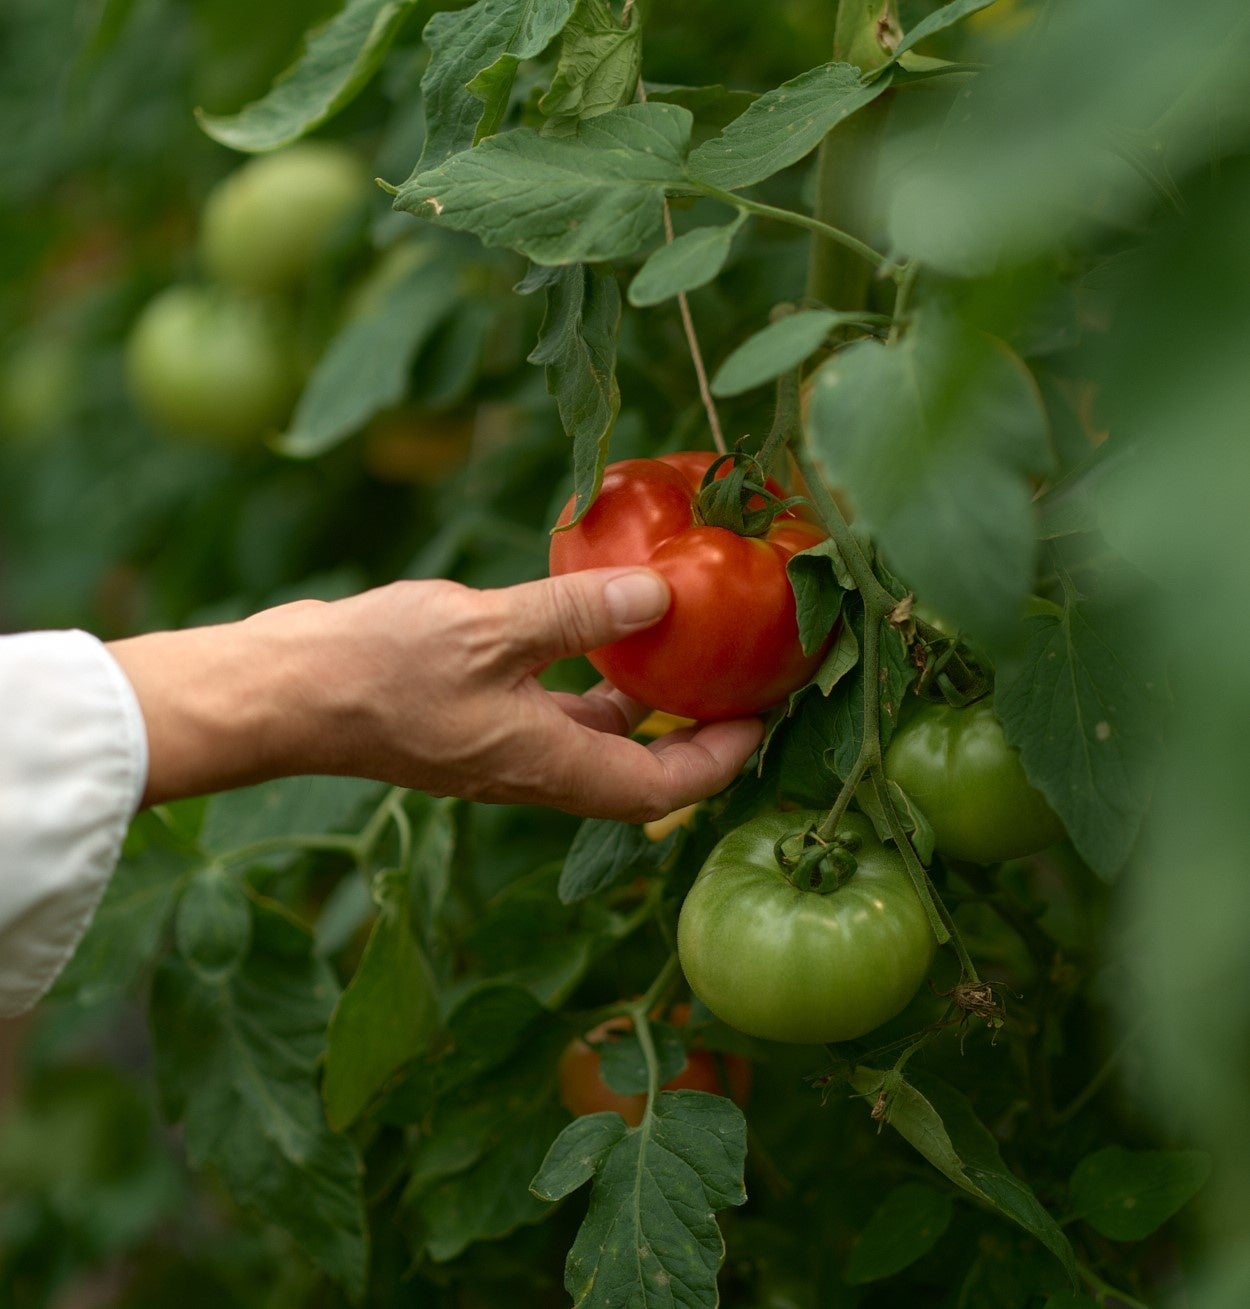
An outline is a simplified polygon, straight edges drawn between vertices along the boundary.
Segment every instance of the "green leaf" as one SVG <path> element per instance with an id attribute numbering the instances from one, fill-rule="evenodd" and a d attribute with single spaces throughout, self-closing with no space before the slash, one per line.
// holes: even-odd
<path id="1" fill-rule="evenodd" d="M 1153 1232 L 1201 1190 L 1211 1170 L 1211 1157 L 1202 1151 L 1130 1151 L 1118 1146 L 1108 1146 L 1082 1159 L 1071 1176 L 1070 1191 L 1072 1212 L 1110 1239 L 1120 1241 L 1141 1240 Z"/>
<path id="2" fill-rule="evenodd" d="M 931 824 L 921 810 L 913 804 L 906 792 L 894 780 L 884 779 L 886 787 L 893 802 L 895 813 L 905 831 L 910 834 L 911 843 L 922 863 L 928 865 L 933 855 L 935 840 Z M 883 841 L 893 839 L 891 825 L 871 779 L 863 781 L 856 789 L 855 796 L 857 805 L 872 821 L 878 837 Z"/>
<path id="3" fill-rule="evenodd" d="M 756 333 L 734 349 L 717 370 L 711 381 L 711 391 L 717 396 L 730 397 L 762 385 L 796 368 L 820 347 L 835 327 L 862 322 L 861 315 L 827 310 L 804 310 L 785 316 Z"/>
<path id="4" fill-rule="evenodd" d="M 668 103 L 685 107 L 692 113 L 694 121 L 692 140 L 699 144 L 719 133 L 731 122 L 742 114 L 760 95 L 756 92 L 740 89 L 730 89 L 720 84 L 701 86 L 690 86 L 662 83 L 646 83 L 646 99 L 650 102 Z"/>
<path id="5" fill-rule="evenodd" d="M 215 795 L 208 804 L 200 834 L 201 847 L 210 855 L 226 856 L 258 842 L 293 840 L 293 848 L 267 853 L 256 860 L 270 867 L 283 867 L 299 857 L 298 838 L 347 830 L 366 804 L 376 803 L 385 789 L 381 783 L 347 778 L 319 777 L 289 778 Z"/>
<path id="6" fill-rule="evenodd" d="M 483 102 L 484 108 L 475 130 L 472 144 L 476 145 L 482 140 L 498 131 L 506 118 L 516 72 L 520 62 L 514 54 L 501 54 L 491 65 L 482 70 L 467 83 L 466 88 L 471 95 Z"/>
<path id="7" fill-rule="evenodd" d="M 1020 750 L 1022 764 L 1031 783 L 1047 797 L 1085 861 L 1105 879 L 1118 872 L 1130 855 L 1149 804 L 1169 702 L 1163 655 L 1156 642 L 1149 600 L 1129 593 L 1123 597 L 1079 597 L 1059 616 L 1041 613 L 1024 619 L 1025 646 L 1021 656 L 998 669 L 994 704 L 1008 740 Z"/>
<path id="8" fill-rule="evenodd" d="M 698 147 L 689 157 L 690 178 L 724 190 L 737 190 L 764 180 L 808 155 L 836 125 L 878 97 L 889 85 L 890 73 L 867 83 L 858 69 L 847 63 L 829 63 L 808 71 L 761 96 L 715 138 Z"/>
<path id="9" fill-rule="evenodd" d="M 620 407 L 620 394 L 616 374 L 617 342 L 621 311 L 619 286 L 610 269 L 579 264 L 564 268 L 535 268 L 518 289 L 524 292 L 546 287 L 546 311 L 536 346 L 528 361 L 545 368 L 547 391 L 555 398 L 565 432 L 573 440 L 573 468 L 576 522 L 589 506 L 601 483 L 612 433 Z"/>
<path id="10" fill-rule="evenodd" d="M 572 138 L 552 138 L 523 127 L 486 140 L 431 170 L 421 169 L 398 189 L 394 206 L 445 226 L 474 232 L 486 245 L 512 247 L 541 264 L 593 262 L 631 254 L 661 226 L 665 191 L 682 183 L 691 119 L 688 111 L 664 104 L 635 104 L 586 120 Z"/>
<path id="11" fill-rule="evenodd" d="M 600 1069 L 603 1079 L 612 1090 L 623 1095 L 646 1093 L 649 1084 L 647 1063 L 636 1029 L 625 1031 L 610 1031 L 598 1045 L 601 1060 Z M 680 1073 L 687 1063 L 687 1056 L 681 1033 L 669 1023 L 652 1022 L 649 1027 L 659 1067 L 658 1085 L 662 1086 Z"/>
<path id="12" fill-rule="evenodd" d="M 323 1270 L 355 1297 L 363 1295 L 367 1255 L 360 1160 L 351 1142 L 329 1131 L 317 1089 L 318 1063 L 337 989 L 331 972 L 311 954 L 312 938 L 283 911 L 268 902 L 253 902 L 253 950 L 230 976 L 211 980 L 173 954 L 165 959 L 155 976 L 150 1014 L 158 1081 L 167 1117 L 184 1124 L 186 1151 L 193 1168 L 215 1167 L 236 1201 L 286 1230 Z"/>
<path id="13" fill-rule="evenodd" d="M 631 102 L 635 97 L 641 66 L 641 25 L 633 8 L 623 25 L 604 0 L 581 0 L 564 30 L 560 58 L 550 88 L 537 103 L 539 108 L 551 121 L 548 129 L 597 116 Z"/>
<path id="14" fill-rule="evenodd" d="M 558 890 L 560 900 L 566 904 L 574 903 L 616 885 L 628 877 L 656 869 L 667 855 L 678 833 L 661 842 L 650 842 L 640 826 L 609 819 L 591 819 L 583 820 L 567 853 L 560 876 Z"/>
<path id="15" fill-rule="evenodd" d="M 377 873 L 373 883 L 373 896 L 379 912 L 357 970 L 340 998 L 329 1023 L 322 1095 L 328 1122 L 338 1132 L 354 1122 L 401 1066 L 424 1051 L 437 1025 L 437 989 L 428 961 L 413 934 L 410 916 L 407 875 L 398 869 Z"/>
<path id="16" fill-rule="evenodd" d="M 475 986 L 459 1000 L 445 1022 L 445 1033 L 428 1053 L 409 1069 L 409 1077 L 388 1096 L 379 1114 L 384 1122 L 407 1125 L 425 1120 L 442 1098 L 507 1062 L 519 1048 L 532 1045 L 550 1017 L 532 993 L 509 982 L 492 980 Z"/>
<path id="17" fill-rule="evenodd" d="M 556 1139 L 530 1187 L 534 1194 L 548 1201 L 559 1200 L 593 1177 L 590 1208 L 566 1260 L 565 1287 L 576 1303 L 595 1306 L 667 1303 L 711 1309 L 719 1302 L 716 1279 L 725 1246 L 714 1216 L 716 1209 L 745 1202 L 742 1174 L 746 1147 L 745 1119 L 728 1098 L 695 1091 L 662 1092 L 657 1099 L 654 1118 L 630 1131 L 617 1114 L 595 1114 L 576 1120 Z"/>
<path id="18" fill-rule="evenodd" d="M 196 116 L 205 132 L 220 143 L 237 150 L 254 152 L 270 150 L 289 144 L 323 124 L 351 102 L 377 70 L 403 24 L 420 0 L 349 0 L 331 21 L 310 33 L 296 62 L 277 79 L 267 95 L 233 115 L 213 115 L 197 109 Z"/>
<path id="19" fill-rule="evenodd" d="M 893 1190 L 867 1220 L 848 1263 L 845 1276 L 850 1284 L 862 1284 L 883 1279 L 903 1270 L 931 1250 L 949 1226 L 953 1205 L 949 1195 L 919 1183 L 907 1183 Z"/>
<path id="20" fill-rule="evenodd" d="M 430 62 L 421 82 L 427 129 L 426 140 L 413 176 L 434 169 L 479 140 L 479 125 L 484 117 L 497 123 L 505 110 L 517 62 L 539 56 L 568 23 L 576 0 L 479 0 L 463 10 L 435 14 L 424 29 L 423 39 L 430 51 Z M 479 75 L 494 66 L 494 73 L 483 82 L 478 82 Z"/>
<path id="21" fill-rule="evenodd" d="M 439 799 L 414 794 L 407 798 L 408 808 L 415 807 L 409 893 L 414 928 L 427 949 L 433 955 L 440 941 L 440 924 L 449 889 L 458 836 L 456 814 L 460 802 L 453 797 Z"/>
<path id="22" fill-rule="evenodd" d="M 787 571 L 796 601 L 796 611 L 801 645 L 805 654 L 812 654 L 827 640 L 840 615 L 845 591 L 850 588 L 851 582 L 840 554 L 831 540 L 826 541 L 794 555 L 787 561 Z M 827 695 L 829 687 L 821 686 Z"/>
<path id="23" fill-rule="evenodd" d="M 374 308 L 348 322 L 332 339 L 304 389 L 287 430 L 273 444 L 283 454 L 312 458 L 325 453 L 359 430 L 376 413 L 398 403 L 407 394 L 410 368 L 417 354 L 457 305 L 461 294 L 458 262 L 432 246 L 423 258 L 382 295 Z"/>
<path id="24" fill-rule="evenodd" d="M 629 286 L 628 297 L 631 304 L 640 307 L 653 305 L 706 284 L 719 273 L 729 255 L 734 236 L 745 220 L 744 214 L 722 226 L 695 228 L 658 247 L 648 258 Z"/>
<path id="25" fill-rule="evenodd" d="M 893 53 L 893 60 L 896 61 L 921 42 L 947 29 L 970 15 L 988 7 L 996 0 L 953 0 L 927 16 L 908 31 Z"/>
<path id="26" fill-rule="evenodd" d="M 968 1194 L 984 1202 L 1037 1238 L 1057 1257 L 1075 1286 L 1077 1279 L 1076 1259 L 1066 1235 L 1024 1182 L 1006 1169 L 993 1136 L 982 1124 L 963 1095 L 937 1078 L 913 1076 L 914 1085 L 895 1073 L 860 1067 L 851 1078 L 855 1090 L 873 1103 L 885 1092 L 885 1121 L 895 1128 L 924 1158 Z"/>
<path id="27" fill-rule="evenodd" d="M 1157 170 L 1144 170 L 1124 160 L 1117 146 L 1126 139 L 1144 138 L 1178 175 L 1206 156 L 1208 126 L 1223 104 L 1238 102 L 1244 80 L 1244 43 L 1233 36 L 1242 15 L 1234 3 L 1210 3 L 1181 23 L 1162 5 L 1127 21 L 1119 3 L 1096 3 L 1065 8 L 1031 30 L 1029 40 L 1004 44 L 992 67 L 970 82 L 948 118 L 932 121 L 915 143 L 909 166 L 886 201 L 889 232 L 897 253 L 953 274 L 978 273 L 1089 234 L 1096 238 L 1111 223 L 1133 222 L 1154 197 Z"/>
<path id="28" fill-rule="evenodd" d="M 115 872 L 92 919 L 69 964 L 57 979 L 52 992 L 53 997 L 89 1006 L 128 992 L 157 956 L 187 875 L 194 866 L 185 854 L 159 848 L 149 848 L 124 859 Z"/>
<path id="29" fill-rule="evenodd" d="M 843 488 L 855 507 L 857 522 L 879 545 L 892 569 L 902 574 L 921 600 L 974 636 L 1000 648 L 1017 635 L 1017 617 L 1033 584 L 1036 546 L 1029 474 L 1045 467 L 1049 460 L 1044 412 L 1030 374 L 1006 348 L 943 317 L 925 314 L 899 343 L 859 342 L 836 354 L 818 372 L 811 399 L 810 426 L 815 451 L 831 484 Z"/>
<path id="30" fill-rule="evenodd" d="M 582 912 L 559 900 L 556 889 L 561 867 L 555 862 L 509 884 L 486 906 L 464 942 L 463 952 L 478 962 L 481 971 L 530 990 L 542 1004 L 555 1009 L 565 1002 L 590 965 L 596 944 L 593 932 L 587 931 Z"/>
<path id="31" fill-rule="evenodd" d="M 180 955 L 206 981 L 222 981 L 235 971 L 246 956 L 251 942 L 252 920 L 251 909 L 241 880 L 218 866 L 210 866 L 192 878 L 178 904 L 175 919 L 175 938 Z"/>
<path id="32" fill-rule="evenodd" d="M 567 1039 L 567 1030 L 551 1022 L 544 1028 L 531 1025 L 523 1042 L 515 1045 L 516 1055 L 441 1099 L 412 1150 L 410 1175 L 402 1203 L 417 1225 L 416 1242 L 437 1262 L 454 1258 L 475 1241 L 500 1238 L 521 1225 L 538 1221 L 546 1215 L 547 1207 L 527 1191 L 523 1181 L 539 1166 L 551 1142 L 568 1118 L 566 1112 L 554 1103 L 551 1091 L 558 1054 Z"/>
<path id="33" fill-rule="evenodd" d="M 1098 1304 L 1090 1298 L 1080 1293 L 1064 1291 L 1048 1296 L 1043 1309 L 1099 1309 Z"/>

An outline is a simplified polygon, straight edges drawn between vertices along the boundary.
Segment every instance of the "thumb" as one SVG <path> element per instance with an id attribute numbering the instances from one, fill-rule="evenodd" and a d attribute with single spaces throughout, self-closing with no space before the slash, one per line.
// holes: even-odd
<path id="1" fill-rule="evenodd" d="M 646 569 L 605 568 L 577 571 L 507 588 L 499 594 L 505 598 L 510 643 L 518 659 L 529 670 L 557 658 L 582 654 L 655 624 L 668 609 L 671 598 L 668 584 L 659 573 Z"/>

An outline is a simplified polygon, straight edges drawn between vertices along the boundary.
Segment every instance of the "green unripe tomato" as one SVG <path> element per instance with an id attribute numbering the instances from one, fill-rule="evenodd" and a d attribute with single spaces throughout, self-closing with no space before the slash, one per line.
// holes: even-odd
<path id="1" fill-rule="evenodd" d="M 204 267 L 212 277 L 243 289 L 266 292 L 284 291 L 304 280 L 351 220 L 362 212 L 369 196 L 369 178 L 360 160 L 348 149 L 329 142 L 304 142 L 280 152 L 251 159 L 221 181 L 209 195 L 202 213 L 200 247 Z"/>
<path id="2" fill-rule="evenodd" d="M 1028 782 L 1018 752 L 1007 740 L 989 699 L 963 709 L 941 704 L 924 705 L 898 728 L 883 760 L 886 775 L 904 789 L 925 815 L 933 829 L 936 851 L 954 858 L 987 865 L 1037 852 L 1063 838 L 1064 829 L 1043 795 Z"/>
<path id="3" fill-rule="evenodd" d="M 678 929 L 678 956 L 693 993 L 720 1019 L 745 1034 L 783 1042 L 818 1043 L 846 1041 L 862 1036 L 898 1014 L 913 996 L 930 969 L 937 941 L 899 853 L 879 842 L 870 822 L 860 814 L 846 814 L 838 835 L 853 838 L 855 869 L 839 886 L 824 893 L 795 885 L 774 857 L 775 842 L 821 822 L 823 815 L 809 810 L 757 816 L 723 838 L 711 852 L 682 907 Z"/>
<path id="4" fill-rule="evenodd" d="M 177 434 L 228 442 L 247 441 L 283 423 L 300 386 L 290 334 L 286 321 L 265 301 L 222 288 L 176 285 L 158 294 L 145 308 L 131 329 L 126 348 L 126 373 L 129 390 L 138 408 L 156 425 Z"/>

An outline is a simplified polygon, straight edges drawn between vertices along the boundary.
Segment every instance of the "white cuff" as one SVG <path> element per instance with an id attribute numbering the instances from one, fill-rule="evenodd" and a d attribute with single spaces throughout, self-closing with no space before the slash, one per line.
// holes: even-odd
<path id="1" fill-rule="evenodd" d="M 46 993 L 83 936 L 116 866 L 129 823 L 140 804 L 147 779 L 148 755 L 146 732 L 137 698 L 123 671 L 99 640 L 83 631 L 27 633 L 0 637 L 0 1016 L 28 1010 Z"/>

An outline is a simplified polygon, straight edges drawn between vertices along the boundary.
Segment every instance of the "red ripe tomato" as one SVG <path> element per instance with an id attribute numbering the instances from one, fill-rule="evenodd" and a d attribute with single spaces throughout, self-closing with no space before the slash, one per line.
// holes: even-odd
<path id="1" fill-rule="evenodd" d="M 549 570 L 554 575 L 595 567 L 634 565 L 651 567 L 666 577 L 673 597 L 669 611 L 656 625 L 589 653 L 590 662 L 622 692 L 651 707 L 703 721 L 752 715 L 777 703 L 812 677 L 825 651 L 804 655 L 799 641 L 794 598 L 785 567 L 791 556 L 818 544 L 826 535 L 817 525 L 791 516 L 779 516 L 764 537 L 744 537 L 728 529 L 700 524 L 694 515 L 699 483 L 715 456 L 709 452 L 683 452 L 660 459 L 634 459 L 608 465 L 599 495 L 578 524 L 552 535 Z M 572 521 L 572 499 L 558 518 L 558 527 Z"/>
<path id="2" fill-rule="evenodd" d="M 599 1052 L 594 1046 L 609 1038 L 612 1032 L 629 1030 L 632 1021 L 623 1017 L 607 1021 L 587 1034 L 586 1039 L 577 1038 L 565 1048 L 558 1065 L 558 1072 L 561 1102 L 575 1116 L 607 1111 L 617 1112 L 629 1126 L 638 1126 L 645 1111 L 646 1095 L 622 1095 L 611 1089 L 602 1078 Z M 663 1090 L 691 1089 L 716 1094 L 727 1094 L 740 1106 L 746 1105 L 752 1082 L 751 1062 L 741 1056 L 729 1054 L 717 1055 L 705 1049 L 688 1049 L 686 1066 L 679 1074 L 663 1086 Z M 678 1004 L 672 1009 L 668 1021 L 681 1027 L 689 1019 L 689 1004 Z"/>

